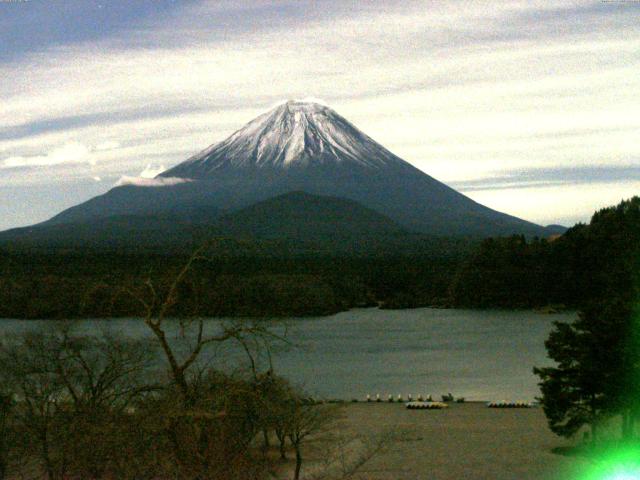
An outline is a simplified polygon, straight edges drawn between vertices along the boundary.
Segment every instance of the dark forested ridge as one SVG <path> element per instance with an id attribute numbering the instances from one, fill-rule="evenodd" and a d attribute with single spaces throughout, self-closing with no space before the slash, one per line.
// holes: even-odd
<path id="1" fill-rule="evenodd" d="M 317 255 L 289 257 L 272 257 L 255 252 L 243 255 L 211 256 L 205 261 L 196 262 L 180 289 L 178 301 L 173 310 L 175 314 L 272 316 L 329 314 L 359 306 L 371 306 L 386 302 L 396 305 L 417 306 L 444 302 L 449 281 L 468 243 L 445 255 L 410 255 L 358 257 Z M 0 253 L 0 318 L 52 318 L 142 315 L 141 305 L 135 297 L 148 295 L 147 281 L 151 280 L 157 290 L 166 290 L 188 258 L 187 253 L 169 255 L 138 253 L 59 252 L 30 254 L 4 252 Z"/>
<path id="2" fill-rule="evenodd" d="M 611 265 L 616 264 L 631 265 L 633 258 L 618 258 L 633 250 L 632 245 L 640 236 L 640 197 L 634 197 L 615 206 L 602 209 L 594 214 L 589 224 L 577 224 L 561 236 L 551 241 L 536 239 L 529 241 L 521 236 L 485 240 L 460 266 L 450 289 L 450 299 L 453 305 L 469 307 L 534 307 L 548 305 L 563 305 L 573 307 L 581 307 L 602 293 L 604 284 L 616 284 L 606 277 L 613 275 Z"/>
<path id="3" fill-rule="evenodd" d="M 113 217 L 80 223 L 53 225 L 44 224 L 0 234 L 0 317 L 50 318 L 141 315 L 139 298 L 149 294 L 149 280 L 157 288 L 166 288 L 194 251 L 204 243 L 211 244 L 203 255 L 207 260 L 195 263 L 182 287 L 180 299 L 174 307 L 174 314 L 196 313 L 202 315 L 313 315 L 328 314 L 353 307 L 387 304 L 427 305 L 444 302 L 449 278 L 460 260 L 472 249 L 473 240 L 430 237 L 407 231 L 385 216 L 348 199 L 291 192 L 224 215 L 205 207 L 192 209 L 188 215 L 176 214 Z"/>
<path id="4" fill-rule="evenodd" d="M 242 316 L 324 315 L 355 307 L 380 305 L 384 308 L 403 308 L 423 306 L 482 308 L 531 308 L 551 306 L 572 308 L 581 305 L 598 287 L 599 276 L 606 258 L 601 253 L 610 239 L 611 230 L 600 228 L 619 209 L 637 208 L 640 198 L 597 212 L 589 225 L 579 224 L 552 240 L 516 236 L 487 239 L 483 241 L 417 236 L 400 231 L 372 211 L 360 225 L 385 230 L 389 236 L 358 240 L 358 234 L 351 235 L 350 249 L 341 248 L 349 241 L 328 238 L 288 240 L 275 238 L 256 240 L 217 238 L 205 252 L 203 260 L 195 262 L 180 289 L 178 300 L 172 308 L 174 314 Z M 191 245 L 163 252 L 157 249 L 105 248 L 0 248 L 0 318 L 52 318 L 142 315 L 139 299 L 148 294 L 149 281 L 159 290 L 166 290 L 198 244 L 195 240 Z M 256 228 L 252 217 L 261 218 L 263 212 L 249 210 L 241 214 L 247 219 L 242 229 Z M 615 235 L 628 235 L 628 229 L 638 229 L 640 225 L 625 225 Z M 329 227 L 319 220 L 313 229 L 314 234 Z"/>
<path id="5" fill-rule="evenodd" d="M 174 253 L 187 251 L 211 238 L 225 238 L 249 241 L 266 254 L 280 256 L 323 250 L 327 252 L 367 253 L 399 243 L 407 246 L 421 236 L 408 231 L 389 218 L 354 201 L 343 198 L 315 195 L 294 191 L 265 200 L 227 214 L 209 206 L 191 206 L 188 210 L 182 209 L 154 214 L 122 215 L 107 217 L 98 217 L 70 223 L 46 223 L 0 232 L 0 243 L 13 249 L 45 251 L 71 249 Z"/>

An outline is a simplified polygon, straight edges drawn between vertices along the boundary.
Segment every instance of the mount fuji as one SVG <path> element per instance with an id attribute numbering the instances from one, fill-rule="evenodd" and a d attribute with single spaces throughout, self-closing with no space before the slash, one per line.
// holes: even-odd
<path id="1" fill-rule="evenodd" d="M 161 174 L 146 184 L 123 184 L 98 197 L 64 211 L 40 225 L 50 231 L 54 226 L 93 223 L 109 217 L 145 217 L 161 215 L 179 218 L 183 222 L 203 222 L 203 211 L 208 223 L 214 218 L 227 218 L 235 212 L 257 203 L 292 192 L 298 192 L 325 197 L 338 197 L 381 215 L 405 231 L 438 236 L 463 236 L 480 237 L 516 234 L 545 236 L 553 232 L 533 223 L 485 207 L 433 178 L 387 150 L 329 107 L 313 102 L 289 101 L 256 118 L 221 142 L 213 145 Z"/>

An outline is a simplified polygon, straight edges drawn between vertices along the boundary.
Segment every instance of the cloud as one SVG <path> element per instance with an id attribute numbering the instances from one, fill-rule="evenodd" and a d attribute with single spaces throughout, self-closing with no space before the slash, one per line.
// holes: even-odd
<path id="1" fill-rule="evenodd" d="M 569 227 L 578 222 L 588 222 L 594 212 L 599 209 L 619 203 L 621 200 L 630 198 L 640 192 L 640 181 L 636 180 L 594 183 L 571 185 L 546 185 L 539 187 L 524 188 L 516 187 L 505 189 L 490 189 L 465 192 L 472 199 L 485 205 L 500 211 L 505 211 L 522 218 L 544 225 L 558 223 Z"/>
<path id="2" fill-rule="evenodd" d="M 147 178 L 126 176 L 122 176 L 114 186 L 121 186 L 130 185 L 142 187 L 154 187 L 171 186 L 191 182 L 192 180 L 183 178 L 173 177 Z"/>
<path id="3" fill-rule="evenodd" d="M 91 158 L 90 149 L 84 145 L 76 142 L 71 142 L 56 148 L 47 154 L 43 155 L 25 156 L 13 156 L 5 159 L 2 163 L 3 168 L 31 167 L 44 166 L 51 166 L 63 164 L 85 163 L 94 164 L 95 160 Z"/>
<path id="4" fill-rule="evenodd" d="M 120 147 L 120 143 L 116 141 L 104 141 L 106 142 L 99 143 L 95 148 L 96 151 L 107 151 L 116 149 Z"/>
<path id="5" fill-rule="evenodd" d="M 613 184 L 617 182 L 623 183 L 631 181 L 640 182 L 640 165 L 602 165 L 598 166 L 581 166 L 550 168 L 525 169 L 514 172 L 505 172 L 501 174 L 472 180 L 451 182 L 451 186 L 466 193 L 484 190 L 519 189 L 538 188 L 557 186 L 565 186 L 569 188 L 587 184 Z"/>
<path id="6" fill-rule="evenodd" d="M 120 143 L 115 141 L 110 141 L 100 142 L 94 147 L 75 141 L 71 141 L 60 145 L 59 143 L 48 145 L 50 150 L 47 154 L 25 155 L 13 155 L 6 158 L 0 162 L 0 168 L 23 168 L 44 167 L 79 164 L 85 164 L 95 167 L 100 156 L 116 150 L 120 147 Z"/>
<path id="7" fill-rule="evenodd" d="M 145 178 L 149 178 L 150 179 L 155 177 L 166 170 L 168 169 L 163 165 L 154 168 L 150 162 L 145 168 L 139 175 L 139 177 Z"/>

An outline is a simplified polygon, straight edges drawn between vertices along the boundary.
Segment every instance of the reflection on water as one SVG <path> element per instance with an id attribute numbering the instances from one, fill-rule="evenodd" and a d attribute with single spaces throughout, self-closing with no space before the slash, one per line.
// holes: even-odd
<path id="1" fill-rule="evenodd" d="M 323 318 L 289 319 L 285 320 L 287 336 L 293 346 L 275 350 L 273 361 L 277 371 L 313 394 L 329 398 L 363 398 L 368 394 L 415 396 L 431 394 L 435 397 L 447 392 L 477 400 L 532 400 L 538 395 L 537 378 L 532 373 L 532 367 L 550 364 L 543 344 L 555 320 L 569 321 L 576 317 L 574 313 L 545 315 L 524 311 L 488 311 L 427 309 L 397 310 L 358 309 Z M 85 332 L 98 332 L 102 329 L 117 331 L 138 338 L 150 335 L 145 325 L 138 319 L 119 319 L 104 321 L 90 320 L 82 321 L 79 327 Z M 240 350 L 227 346 L 207 352 L 207 361 L 215 365 L 236 365 Z M 3 319 L 0 328 L 5 335 L 39 327 L 43 323 Z M 279 332 L 284 332 L 283 322 L 275 322 L 273 328 Z M 219 321 L 212 319 L 207 321 L 210 328 L 215 328 Z"/>

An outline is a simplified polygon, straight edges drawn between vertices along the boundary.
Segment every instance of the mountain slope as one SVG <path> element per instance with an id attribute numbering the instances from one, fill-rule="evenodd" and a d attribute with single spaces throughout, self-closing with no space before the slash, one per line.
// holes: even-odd
<path id="1" fill-rule="evenodd" d="M 268 239 L 286 239 L 294 241 L 319 242 L 355 241 L 369 237 L 374 239 L 389 238 L 398 238 L 409 234 L 390 219 L 353 201 L 340 198 L 314 195 L 303 192 L 291 192 L 255 204 L 228 215 L 224 215 L 216 221 L 216 229 L 229 236 Z"/>
<path id="2" fill-rule="evenodd" d="M 484 207 L 412 166 L 377 143 L 331 109 L 317 103 L 287 102 L 254 120 L 225 140 L 212 146 L 160 175 L 157 180 L 166 185 L 153 187 L 128 185 L 117 187 L 103 195 L 65 211 L 49 220 L 48 224 L 60 224 L 116 215 L 152 215 L 161 212 L 170 212 L 188 219 L 193 208 L 210 207 L 229 212 L 278 195 L 293 191 L 351 199 L 390 218 L 407 229 L 431 235 L 482 237 L 518 233 L 543 236 L 547 234 L 544 227 Z"/>
<path id="3" fill-rule="evenodd" d="M 134 249 L 140 246 L 150 249 L 175 248 L 188 248 L 203 239 L 215 237 L 239 241 L 277 241 L 280 248 L 298 252 L 318 249 L 331 252 L 353 251 L 358 245 L 364 250 L 378 248 L 381 244 L 392 243 L 410 246 L 418 239 L 416 235 L 408 232 L 388 218 L 351 200 L 308 194 L 304 192 L 290 192 L 221 216 L 214 210 L 207 208 L 191 209 L 188 221 L 183 214 L 170 214 L 115 216 L 72 223 L 44 225 L 16 229 L 0 233 L 0 246 L 9 245 L 14 247 L 87 248 Z"/>

